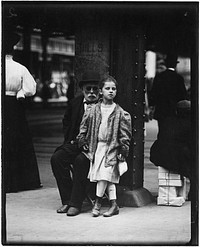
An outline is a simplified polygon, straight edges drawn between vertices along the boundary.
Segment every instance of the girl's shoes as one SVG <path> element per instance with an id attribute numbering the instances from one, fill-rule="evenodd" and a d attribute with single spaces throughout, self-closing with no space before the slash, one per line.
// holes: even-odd
<path id="1" fill-rule="evenodd" d="M 95 202 L 95 204 L 92 210 L 92 216 L 94 217 L 98 217 L 100 215 L 100 211 L 101 207 L 102 198 L 97 198 Z"/>
<path id="2" fill-rule="evenodd" d="M 111 216 L 119 214 L 119 208 L 116 202 L 116 200 L 111 200 L 111 206 L 108 211 L 103 214 L 104 217 L 111 217 Z M 102 198 L 97 198 L 95 202 L 95 204 L 92 210 L 92 216 L 94 217 L 98 217 L 100 214 L 101 205 L 102 201 Z"/>
<path id="3" fill-rule="evenodd" d="M 119 214 L 119 208 L 116 202 L 116 200 L 111 200 L 111 206 L 108 211 L 103 214 L 104 217 L 111 217 L 111 216 Z"/>

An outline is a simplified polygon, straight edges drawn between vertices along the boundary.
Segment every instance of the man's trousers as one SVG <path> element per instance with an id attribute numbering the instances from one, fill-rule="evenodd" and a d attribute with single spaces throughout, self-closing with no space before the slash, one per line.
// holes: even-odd
<path id="1" fill-rule="evenodd" d="M 79 208 L 81 208 L 83 200 L 85 199 L 88 187 L 90 190 L 90 183 L 87 177 L 89 170 L 90 162 L 88 158 L 84 154 L 80 153 L 80 151 L 77 146 L 73 144 L 73 145 L 69 143 L 62 148 L 58 148 L 52 156 L 51 161 L 52 170 L 56 180 L 61 199 L 62 205 L 70 205 Z M 94 183 L 92 183 L 91 188 L 94 187 Z"/>

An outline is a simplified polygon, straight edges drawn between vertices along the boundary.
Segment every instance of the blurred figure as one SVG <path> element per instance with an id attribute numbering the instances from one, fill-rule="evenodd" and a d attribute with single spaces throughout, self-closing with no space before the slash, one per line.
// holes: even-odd
<path id="1" fill-rule="evenodd" d="M 70 73 L 69 80 L 70 81 L 69 84 L 67 91 L 67 95 L 68 101 L 69 101 L 74 98 L 75 94 L 75 79 L 72 73 L 71 75 Z"/>
<path id="2" fill-rule="evenodd" d="M 43 107 L 46 108 L 48 104 L 48 99 L 52 97 L 51 96 L 49 88 L 49 82 L 50 81 L 46 80 L 43 85 L 41 93 L 41 95 L 43 103 Z"/>
<path id="3" fill-rule="evenodd" d="M 168 117 L 163 122 L 162 128 L 159 130 L 157 139 L 154 143 L 151 148 L 150 159 L 155 165 L 160 166 L 172 171 L 175 171 L 185 176 L 190 178 L 191 164 L 191 146 L 192 142 L 191 137 L 191 130 L 190 107 L 190 101 L 184 100 L 177 103 L 177 115 Z"/>
<path id="4" fill-rule="evenodd" d="M 162 128 L 159 129 L 157 140 L 153 144 L 150 150 L 150 161 L 157 166 L 161 166 L 170 171 L 178 173 L 190 179 L 191 187 L 195 185 L 192 184 L 193 179 L 192 178 L 192 144 L 191 121 L 190 115 L 191 109 L 191 105 L 190 101 L 184 100 L 179 102 L 178 101 L 176 115 L 167 117 L 165 119 L 162 123 Z"/>
<path id="5" fill-rule="evenodd" d="M 158 74 L 165 71 L 166 70 L 166 66 L 165 62 L 166 58 L 166 55 L 159 52 L 157 52 L 156 55 L 156 73 L 158 73 Z"/>
<path id="6" fill-rule="evenodd" d="M 5 92 L 3 114 L 5 136 L 4 137 L 4 165 L 3 169 L 4 187 L 6 193 L 15 192 L 24 190 L 33 189 L 41 187 L 40 178 L 35 154 L 31 136 L 30 135 L 29 129 L 25 114 L 25 108 L 24 101 L 26 97 L 33 96 L 36 91 L 36 83 L 26 67 L 18 63 L 13 60 L 13 46 L 18 43 L 21 37 L 16 33 L 6 32 L 4 35 L 4 47 L 3 45 L 5 56 Z"/>
<path id="7" fill-rule="evenodd" d="M 177 55 L 169 53 L 167 56 L 166 61 L 166 65 L 167 69 L 165 71 L 160 73 L 156 75 L 154 79 L 152 88 L 150 92 L 149 102 L 150 110 L 151 110 L 150 117 L 156 119 L 158 122 L 158 127 L 160 128 L 162 124 L 162 121 L 167 117 L 171 117 L 176 115 L 176 106 L 179 101 L 187 99 L 187 92 L 185 86 L 183 77 L 176 73 L 175 69 L 178 62 L 177 59 Z"/>

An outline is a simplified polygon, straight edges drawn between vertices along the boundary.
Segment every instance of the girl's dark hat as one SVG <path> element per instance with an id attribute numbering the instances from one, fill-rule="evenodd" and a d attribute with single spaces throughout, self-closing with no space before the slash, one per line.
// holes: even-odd
<path id="1" fill-rule="evenodd" d="M 88 71 L 84 73 L 81 80 L 79 82 L 79 87 L 82 88 L 83 86 L 84 85 L 90 83 L 98 84 L 101 78 L 100 79 L 100 74 L 98 72 L 92 71 Z"/>

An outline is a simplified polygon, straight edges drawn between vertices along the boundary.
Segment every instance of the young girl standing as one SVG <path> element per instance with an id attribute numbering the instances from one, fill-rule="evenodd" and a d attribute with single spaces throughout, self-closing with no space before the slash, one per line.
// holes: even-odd
<path id="1" fill-rule="evenodd" d="M 106 190 L 108 194 L 111 205 L 110 209 L 102 215 L 108 217 L 119 213 L 119 208 L 116 202 L 116 188 L 115 184 L 119 183 L 120 175 L 119 176 L 118 164 L 119 160 L 123 162 L 128 155 L 130 142 L 132 134 L 131 131 L 131 117 L 129 113 L 125 111 L 117 104 L 112 100 L 115 98 L 117 91 L 117 82 L 112 76 L 108 76 L 101 81 L 99 87 L 102 98 L 97 104 L 87 108 L 82 120 L 78 137 L 79 143 L 79 147 L 82 148 L 84 154 L 90 159 L 91 163 L 88 177 L 91 182 L 97 182 L 96 193 L 96 199 L 95 204 L 92 210 L 92 215 L 95 217 L 99 216 L 101 206 L 102 198 Z"/>

